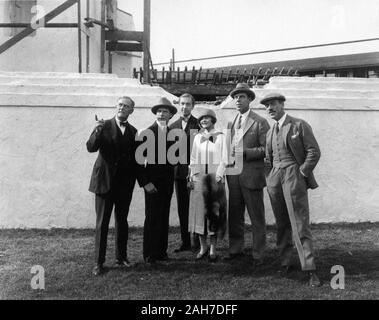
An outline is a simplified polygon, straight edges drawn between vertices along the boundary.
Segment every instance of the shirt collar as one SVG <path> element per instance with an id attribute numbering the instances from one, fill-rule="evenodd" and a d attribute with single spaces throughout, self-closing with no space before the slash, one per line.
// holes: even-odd
<path id="1" fill-rule="evenodd" d="M 120 121 L 116 115 L 115 118 L 115 119 L 118 126 L 120 127 Z M 127 120 L 123 123 L 127 123 L 128 121 Z"/>
<path id="2" fill-rule="evenodd" d="M 162 130 L 166 128 L 167 128 L 167 123 L 166 125 L 162 125 L 157 119 L 156 122 L 159 128 L 163 129 Z"/>
<path id="3" fill-rule="evenodd" d="M 188 121 L 191 116 L 191 114 L 186 117 L 182 116 L 181 115 L 181 120 L 187 122 L 188 122 Z"/>
<path id="4" fill-rule="evenodd" d="M 241 118 L 241 122 L 244 122 L 246 119 L 248 115 L 250 110 L 247 110 L 246 112 L 242 114 L 240 113 Z"/>
<path id="5" fill-rule="evenodd" d="M 287 115 L 285 112 L 284 115 L 278 120 L 280 121 L 277 121 L 280 129 L 282 127 Z"/>

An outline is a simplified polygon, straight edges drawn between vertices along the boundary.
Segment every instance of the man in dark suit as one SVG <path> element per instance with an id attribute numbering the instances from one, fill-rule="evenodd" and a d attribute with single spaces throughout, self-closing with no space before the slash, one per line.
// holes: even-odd
<path id="1" fill-rule="evenodd" d="M 189 195 L 190 189 L 187 188 L 188 168 L 190 160 L 191 149 L 194 136 L 195 136 L 200 128 L 197 119 L 191 113 L 194 107 L 195 100 L 194 100 L 193 96 L 188 93 L 184 93 L 179 98 L 179 105 L 182 113 L 181 117 L 170 125 L 170 130 L 174 129 L 179 131 L 185 136 L 177 142 L 186 144 L 182 148 L 178 147 L 181 152 L 186 151 L 186 154 L 179 154 L 180 160 L 179 164 L 175 166 L 174 170 L 175 178 L 175 187 L 179 220 L 181 233 L 181 244 L 179 248 L 175 249 L 175 252 L 179 252 L 189 250 L 191 249 L 191 238 L 188 229 L 189 203 Z"/>
<path id="2" fill-rule="evenodd" d="M 320 149 L 309 124 L 303 120 L 292 117 L 284 112 L 284 106 L 285 96 L 277 93 L 270 93 L 260 101 L 266 107 L 269 117 L 276 122 L 267 135 L 266 156 L 272 167 L 267 179 L 267 187 L 277 226 L 277 241 L 281 262 L 281 274 L 287 274 L 291 268 L 290 261 L 293 247 L 292 240 L 293 237 L 303 271 L 307 273 L 309 286 L 314 287 L 320 286 L 321 283 L 316 273 L 313 245 L 309 221 L 309 208 L 307 188 L 313 189 L 319 187 L 312 173 L 320 158 Z"/>
<path id="3" fill-rule="evenodd" d="M 166 153 L 175 141 L 167 141 L 167 136 L 170 130 L 167 125 L 171 118 L 177 111 L 167 98 L 161 98 L 158 104 L 152 107 L 152 111 L 156 116 L 157 120 L 148 128 L 139 133 L 138 140 L 142 141 L 146 137 L 145 141 L 138 146 L 136 153 L 136 159 L 140 166 L 140 186 L 144 188 L 145 194 L 145 215 L 143 245 L 143 256 L 146 263 L 153 264 L 157 261 L 167 260 L 169 217 L 171 199 L 173 191 L 174 177 L 174 167 Z"/>
<path id="4" fill-rule="evenodd" d="M 263 259 L 266 240 L 265 212 L 263 198 L 263 189 L 266 185 L 264 170 L 264 160 L 265 154 L 266 134 L 269 128 L 267 120 L 250 110 L 250 103 L 255 99 L 255 95 L 246 83 L 240 83 L 236 87 L 230 94 L 234 100 L 238 113 L 234 120 L 228 124 L 231 146 L 231 157 L 230 161 L 231 165 L 227 170 L 233 169 L 239 171 L 232 174 L 228 174 L 227 178 L 229 190 L 229 256 L 224 258 L 228 260 L 236 258 L 243 255 L 244 243 L 244 231 L 245 225 L 244 221 L 245 209 L 246 207 L 251 221 L 253 237 L 252 253 L 254 266 L 258 266 L 263 263 Z"/>
<path id="5" fill-rule="evenodd" d="M 102 274 L 104 270 L 103 265 L 105 261 L 108 229 L 113 206 L 115 210 L 116 263 L 120 267 L 127 268 L 131 266 L 127 256 L 128 222 L 127 220 L 129 208 L 136 179 L 136 164 L 134 155 L 136 147 L 135 137 L 137 130 L 127 121 L 129 116 L 134 111 L 134 101 L 130 98 L 125 96 L 118 99 L 118 103 L 116 107 L 116 115 L 112 119 L 98 121 L 96 126 L 86 144 L 88 152 L 95 152 L 99 151 L 98 157 L 94 165 L 89 187 L 89 191 L 95 193 L 96 224 L 95 247 L 95 258 L 96 264 L 93 270 L 93 275 L 98 275 Z"/>

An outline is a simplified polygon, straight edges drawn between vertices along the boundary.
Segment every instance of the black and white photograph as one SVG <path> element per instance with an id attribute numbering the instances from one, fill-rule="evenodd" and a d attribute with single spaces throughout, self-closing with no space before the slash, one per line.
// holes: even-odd
<path id="1" fill-rule="evenodd" d="M 135 318 L 181 318 L 214 317 L 237 319 L 254 301 L 305 300 L 379 300 L 379 0 L 0 0 L 0 300 L 123 300 Z"/>

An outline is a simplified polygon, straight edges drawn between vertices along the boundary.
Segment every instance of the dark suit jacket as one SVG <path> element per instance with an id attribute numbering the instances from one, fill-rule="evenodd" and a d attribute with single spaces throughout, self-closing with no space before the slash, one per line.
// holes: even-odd
<path id="1" fill-rule="evenodd" d="M 172 145 L 175 141 L 166 141 L 166 149 L 164 150 L 162 145 L 159 145 L 158 136 L 158 130 L 161 130 L 155 121 L 151 126 L 139 133 L 139 135 L 148 137 L 150 136 L 149 132 L 153 134 L 154 142 L 154 152 L 153 161 L 149 161 L 149 158 L 147 154 L 147 162 L 143 165 L 139 165 L 139 172 L 138 176 L 139 178 L 138 182 L 141 187 L 145 186 L 147 183 L 162 180 L 169 180 L 173 179 L 174 173 L 173 168 L 173 164 L 169 163 L 167 156 L 167 151 Z M 161 159 L 165 163 L 159 163 L 159 152 L 162 157 Z M 140 142 L 141 147 L 144 142 Z M 168 127 L 167 134 L 170 130 Z"/>
<path id="2" fill-rule="evenodd" d="M 179 164 L 175 166 L 174 171 L 175 175 L 175 179 L 186 179 L 188 175 L 188 166 L 190 161 L 190 157 L 194 136 L 198 133 L 193 130 L 200 130 L 197 118 L 191 115 L 188 121 L 184 131 L 183 131 L 182 127 L 182 122 L 181 118 L 178 119 L 170 125 L 170 129 L 178 129 L 182 130 L 186 135 L 187 139 L 181 139 L 180 142 L 187 144 L 179 150 L 186 150 L 186 155 L 185 159 L 182 159 Z"/>
<path id="3" fill-rule="evenodd" d="M 304 120 L 292 117 L 287 114 L 286 118 L 283 124 L 283 138 L 287 147 L 292 153 L 301 170 L 307 178 L 306 179 L 308 188 L 314 189 L 318 187 L 318 185 L 313 175 L 313 171 L 319 160 L 321 155 L 319 146 L 313 134 L 311 126 Z M 273 163 L 272 144 L 273 128 L 270 128 L 267 134 L 266 156 L 272 167 Z"/>
<path id="4" fill-rule="evenodd" d="M 121 158 L 121 154 L 119 136 L 121 132 L 116 123 L 115 118 L 106 120 L 101 131 L 94 130 L 86 144 L 88 152 L 99 152 L 97 159 L 94 165 L 89 187 L 89 191 L 98 194 L 105 194 L 110 190 L 116 177 L 115 177 L 118 167 L 122 165 L 128 169 L 124 172 L 125 176 L 116 178 L 120 179 L 136 179 L 136 163 L 134 155 L 137 144 L 136 145 L 135 136 L 137 132 L 136 128 L 129 124 L 128 122 L 124 132 L 128 134 L 128 143 L 131 143 L 130 150 L 131 154 L 127 158 L 127 163 L 120 163 Z"/>
<path id="5" fill-rule="evenodd" d="M 266 186 L 266 182 L 264 170 L 265 146 L 266 144 L 266 134 L 269 129 L 269 125 L 266 119 L 260 116 L 251 110 L 250 110 L 245 122 L 243 129 L 242 143 L 243 147 L 243 166 L 242 171 L 239 176 L 239 180 L 241 185 L 250 189 L 261 189 Z M 231 137 L 228 137 L 227 141 L 232 141 L 235 133 L 235 127 L 239 114 L 238 114 L 233 121 L 228 123 L 228 134 L 231 134 Z"/>

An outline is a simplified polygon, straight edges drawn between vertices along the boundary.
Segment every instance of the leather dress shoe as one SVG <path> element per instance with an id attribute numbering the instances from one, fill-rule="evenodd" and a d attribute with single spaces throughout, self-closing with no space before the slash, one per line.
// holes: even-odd
<path id="1" fill-rule="evenodd" d="M 160 261 L 168 261 L 169 259 L 168 255 L 166 254 L 162 254 L 164 255 L 160 255 L 156 257 L 155 256 L 155 260 Z"/>
<path id="2" fill-rule="evenodd" d="M 130 268 L 131 266 L 131 264 L 127 258 L 124 260 L 116 260 L 116 262 L 115 263 L 117 267 L 124 268 Z"/>
<path id="3" fill-rule="evenodd" d="M 173 251 L 176 253 L 177 253 L 185 251 L 189 251 L 191 250 L 191 246 L 189 245 L 181 245 L 181 246 Z"/>
<path id="4" fill-rule="evenodd" d="M 226 256 L 222 259 L 228 261 L 233 260 L 244 257 L 246 255 L 242 252 L 238 253 L 232 253 L 227 256 Z"/>
<path id="5" fill-rule="evenodd" d="M 283 267 L 282 265 L 278 271 L 279 275 L 283 277 L 287 276 L 287 275 L 293 271 L 293 269 L 294 269 L 292 265 L 283 265 Z"/>
<path id="6" fill-rule="evenodd" d="M 262 259 L 254 259 L 253 262 L 253 266 L 254 268 L 258 268 L 264 265 L 264 263 Z"/>
<path id="7" fill-rule="evenodd" d="M 144 260 L 146 264 L 151 265 L 155 265 L 156 263 L 156 259 L 152 257 L 148 256 L 150 257 L 145 257 Z"/>
<path id="8" fill-rule="evenodd" d="M 92 274 L 95 276 L 99 276 L 103 274 L 104 272 L 104 270 L 103 265 L 99 264 L 97 264 L 92 270 Z"/>
<path id="9" fill-rule="evenodd" d="M 316 271 L 312 271 L 308 272 L 308 285 L 311 287 L 319 287 L 321 286 L 321 282 L 319 278 L 315 272 Z"/>

